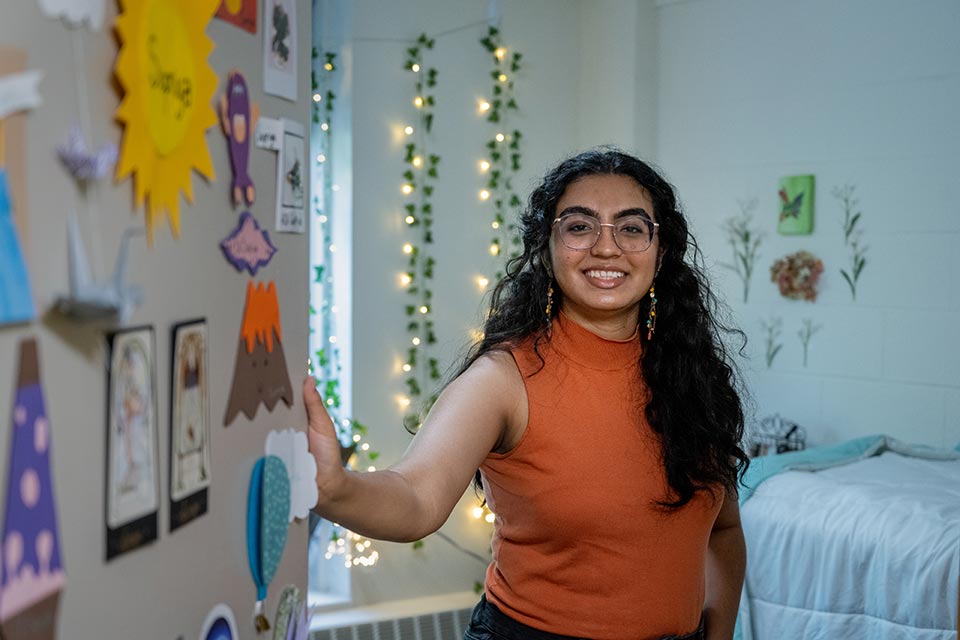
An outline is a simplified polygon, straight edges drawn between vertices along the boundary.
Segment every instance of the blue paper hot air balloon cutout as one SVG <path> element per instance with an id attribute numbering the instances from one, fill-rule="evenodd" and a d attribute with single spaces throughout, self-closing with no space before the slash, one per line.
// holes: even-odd
<path id="1" fill-rule="evenodd" d="M 280 561 L 286 543 L 290 505 L 290 482 L 284 462 L 278 456 L 266 456 L 257 460 L 253 470 L 248 500 L 247 527 L 248 558 L 252 576 L 257 589 L 256 622 L 258 631 L 269 629 L 269 624 L 262 614 L 263 603 L 266 598 L 268 586 L 272 580 Z"/>

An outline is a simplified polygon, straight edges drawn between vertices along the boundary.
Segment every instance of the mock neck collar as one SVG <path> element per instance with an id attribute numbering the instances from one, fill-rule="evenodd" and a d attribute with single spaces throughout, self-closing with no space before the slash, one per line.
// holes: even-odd
<path id="1" fill-rule="evenodd" d="M 553 320 L 550 339 L 551 347 L 565 357 L 579 364 L 592 369 L 610 371 L 624 369 L 639 362 L 641 351 L 639 327 L 630 338 L 623 340 L 610 340 L 600 337 L 576 322 L 560 311 Z"/>

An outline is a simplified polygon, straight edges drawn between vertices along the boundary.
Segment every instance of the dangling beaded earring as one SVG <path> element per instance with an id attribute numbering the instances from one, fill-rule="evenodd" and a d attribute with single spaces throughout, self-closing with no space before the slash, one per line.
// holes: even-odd
<path id="1" fill-rule="evenodd" d="M 649 292 L 650 300 L 650 308 L 648 318 L 646 324 L 648 331 L 648 341 L 651 340 L 656 328 L 656 304 L 657 300 L 655 296 L 655 290 L 652 284 Z"/>
<path id="2" fill-rule="evenodd" d="M 545 314 L 546 322 L 548 326 L 551 324 L 552 320 L 551 312 L 552 310 L 554 289 L 553 291 L 552 283 L 548 288 L 547 299 L 547 303 L 545 309 Z"/>

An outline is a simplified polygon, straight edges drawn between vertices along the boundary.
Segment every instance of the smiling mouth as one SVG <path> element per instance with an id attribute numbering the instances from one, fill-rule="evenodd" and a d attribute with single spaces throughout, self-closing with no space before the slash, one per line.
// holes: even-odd
<path id="1" fill-rule="evenodd" d="M 626 273 L 621 271 L 603 270 L 588 270 L 584 272 L 587 277 L 595 279 L 608 280 L 613 280 L 625 277 Z"/>

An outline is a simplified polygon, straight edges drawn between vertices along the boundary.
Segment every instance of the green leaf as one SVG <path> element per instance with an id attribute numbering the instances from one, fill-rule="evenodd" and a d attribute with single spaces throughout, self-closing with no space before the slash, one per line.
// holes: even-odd
<path id="1" fill-rule="evenodd" d="M 406 305 L 405 309 L 407 317 L 408 316 L 413 316 L 415 311 L 415 307 L 412 305 Z"/>
<path id="2" fill-rule="evenodd" d="M 412 547 L 415 551 L 416 550 L 423 548 L 424 544 L 423 540 L 418 540 L 412 543 Z"/>

